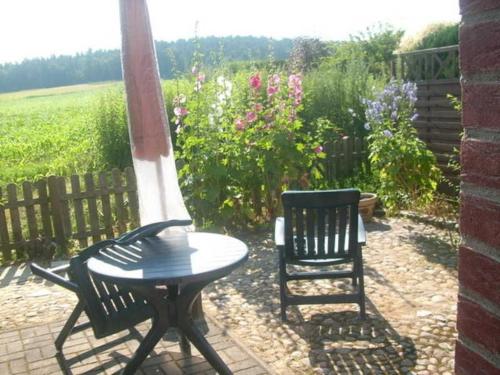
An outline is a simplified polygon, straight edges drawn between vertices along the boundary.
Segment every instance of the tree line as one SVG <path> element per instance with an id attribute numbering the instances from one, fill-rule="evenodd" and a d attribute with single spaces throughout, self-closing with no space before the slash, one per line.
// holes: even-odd
<path id="1" fill-rule="evenodd" d="M 8 92 L 29 89 L 55 87 L 76 84 L 105 81 L 121 80 L 122 76 L 120 50 L 92 50 L 74 55 L 65 55 L 42 58 L 27 59 L 19 63 L 12 63 L 0 64 L 0 92 Z M 183 39 L 173 42 L 159 41 L 155 42 L 160 74 L 163 79 L 170 79 L 176 75 L 189 71 L 195 51 L 201 54 L 205 64 L 210 65 L 218 64 L 221 60 L 230 61 L 249 61 L 264 60 L 271 56 L 278 61 L 287 59 L 292 49 L 294 41 L 290 39 L 276 40 L 264 37 L 240 36 L 229 37 L 210 37 L 195 39 Z"/>

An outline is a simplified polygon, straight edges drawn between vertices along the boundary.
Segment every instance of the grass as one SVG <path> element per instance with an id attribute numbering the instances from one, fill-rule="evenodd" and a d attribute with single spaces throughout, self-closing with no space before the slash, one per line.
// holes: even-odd
<path id="1" fill-rule="evenodd" d="M 95 168 L 94 146 L 95 142 L 95 132 L 92 123 L 92 111 L 102 93 L 120 84 L 115 82 L 88 84 L 45 89 L 30 90 L 4 94 L 0 94 L 0 186 L 13 182 L 20 182 L 26 180 L 35 180 L 40 177 L 52 174 L 66 175 L 72 173 L 81 173 Z"/>

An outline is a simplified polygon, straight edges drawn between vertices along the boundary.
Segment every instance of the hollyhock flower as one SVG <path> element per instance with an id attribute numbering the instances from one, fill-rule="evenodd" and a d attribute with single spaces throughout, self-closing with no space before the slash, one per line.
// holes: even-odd
<path id="1" fill-rule="evenodd" d="M 278 87 L 274 86 L 268 86 L 267 91 L 268 96 L 272 96 L 273 95 L 277 92 L 278 92 Z"/>
<path id="2" fill-rule="evenodd" d="M 250 123 L 256 121 L 257 117 L 256 113 L 252 111 L 248 112 L 247 112 L 246 116 L 246 120 Z"/>
<path id="3" fill-rule="evenodd" d="M 320 145 L 316 147 L 315 146 L 314 151 L 317 155 L 318 154 L 322 152 L 323 152 L 323 147 Z"/>
<path id="4" fill-rule="evenodd" d="M 251 76 L 249 80 L 249 83 L 252 88 L 256 90 L 258 90 L 261 86 L 261 79 L 259 74 L 257 72 L 256 74 Z"/>
<path id="5" fill-rule="evenodd" d="M 182 107 L 175 107 L 174 110 L 174 114 L 179 117 L 186 116 L 188 114 L 188 110 L 186 108 Z"/>
<path id="6" fill-rule="evenodd" d="M 197 76 L 197 81 L 202 83 L 205 82 L 206 77 L 205 74 L 200 72 Z"/>
<path id="7" fill-rule="evenodd" d="M 280 78 L 279 74 L 273 74 L 269 79 L 269 85 L 274 86 L 278 86 L 280 82 Z"/>
<path id="8" fill-rule="evenodd" d="M 197 65 L 194 65 L 191 70 L 192 74 L 195 75 L 197 74 L 198 70 L 198 69 Z"/>
<path id="9" fill-rule="evenodd" d="M 245 129 L 246 124 L 245 120 L 238 118 L 235 122 L 235 126 L 236 130 L 237 130 L 241 131 Z"/>
<path id="10" fill-rule="evenodd" d="M 179 95 L 173 98 L 173 104 L 176 106 L 180 106 L 180 105 L 185 103 L 186 101 L 186 96 L 182 94 Z"/>

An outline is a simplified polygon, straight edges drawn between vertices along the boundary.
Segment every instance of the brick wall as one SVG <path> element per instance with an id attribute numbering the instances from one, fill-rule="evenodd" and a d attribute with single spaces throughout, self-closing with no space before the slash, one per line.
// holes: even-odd
<path id="1" fill-rule="evenodd" d="M 459 250 L 459 291 L 457 324 L 458 336 L 456 348 L 455 369 L 457 374 L 500 374 L 500 368 L 500 0 L 460 0 L 462 23 L 460 30 L 460 59 L 462 78 L 463 117 L 464 137 L 461 150 L 462 171 L 460 228 L 462 235 L 462 245 Z"/>

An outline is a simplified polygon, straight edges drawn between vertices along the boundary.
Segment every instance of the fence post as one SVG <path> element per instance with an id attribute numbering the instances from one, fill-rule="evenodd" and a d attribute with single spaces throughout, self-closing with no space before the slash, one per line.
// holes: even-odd
<path id="1" fill-rule="evenodd" d="M 67 248 L 66 238 L 64 224 L 64 211 L 62 199 L 59 189 L 58 178 L 55 176 L 51 176 L 48 178 L 49 196 L 49 201 L 51 209 L 56 243 L 60 246 L 63 252 L 66 252 Z"/>
<path id="2" fill-rule="evenodd" d="M 4 204 L 5 201 L 3 197 L 3 193 L 0 187 L 0 243 L 2 247 L 2 253 L 3 261 L 10 261 L 12 258 L 11 251 L 9 245 L 9 234 L 7 225 L 7 221 L 5 213 Z"/>
<path id="3" fill-rule="evenodd" d="M 22 247 L 23 241 L 23 237 L 19 211 L 18 206 L 17 189 L 17 185 L 10 183 L 12 184 L 7 185 L 8 202 L 10 207 L 10 217 L 12 226 L 13 238 L 16 244 L 16 256 L 18 260 L 23 258 L 23 253 Z"/>

